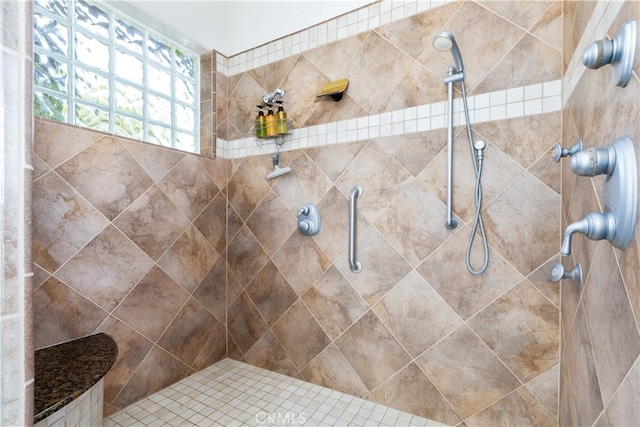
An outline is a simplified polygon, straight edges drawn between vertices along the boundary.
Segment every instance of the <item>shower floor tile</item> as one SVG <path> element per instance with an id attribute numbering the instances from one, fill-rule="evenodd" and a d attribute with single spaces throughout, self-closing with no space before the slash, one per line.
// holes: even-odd
<path id="1" fill-rule="evenodd" d="M 317 385 L 230 359 L 225 359 L 123 409 L 104 420 L 104 427 L 157 426 L 352 426 L 447 426 L 441 423 L 407 413 Z"/>

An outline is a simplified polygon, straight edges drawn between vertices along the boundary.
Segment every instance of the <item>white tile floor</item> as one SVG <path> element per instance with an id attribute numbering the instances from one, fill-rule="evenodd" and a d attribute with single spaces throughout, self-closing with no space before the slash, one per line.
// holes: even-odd
<path id="1" fill-rule="evenodd" d="M 375 426 L 446 426 L 444 424 L 410 414 L 317 385 L 230 359 L 225 359 L 130 406 L 104 420 L 104 427 L 155 426 Z"/>

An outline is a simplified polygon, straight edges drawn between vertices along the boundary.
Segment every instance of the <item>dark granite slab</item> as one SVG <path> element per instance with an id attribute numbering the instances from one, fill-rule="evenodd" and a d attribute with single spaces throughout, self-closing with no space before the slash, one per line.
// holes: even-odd
<path id="1" fill-rule="evenodd" d="M 35 351 L 34 420 L 34 424 L 47 417 L 79 397 L 101 379 L 111 367 L 116 359 L 118 352 L 117 344 L 111 337 L 102 333 Z"/>

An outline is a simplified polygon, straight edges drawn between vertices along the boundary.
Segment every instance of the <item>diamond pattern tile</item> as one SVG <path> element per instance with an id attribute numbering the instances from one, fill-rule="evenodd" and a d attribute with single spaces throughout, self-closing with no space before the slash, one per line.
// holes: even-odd
<path id="1" fill-rule="evenodd" d="M 113 226 L 109 226 L 56 272 L 56 277 L 76 290 L 104 309 L 109 311 L 116 307 L 119 303 L 153 266 L 153 261 Z M 119 266 L 115 270 L 113 266 Z"/>
<path id="2" fill-rule="evenodd" d="M 276 337 L 290 356 L 298 369 L 301 369 L 327 346 L 332 342 L 306 307 L 299 299 L 273 326 L 272 330 Z"/>
<path id="3" fill-rule="evenodd" d="M 194 226 L 189 226 L 167 251 L 158 262 L 158 265 L 179 284 L 189 292 L 193 292 L 216 262 L 219 257 L 215 251 L 198 230 Z"/>
<path id="4" fill-rule="evenodd" d="M 321 169 L 312 162 L 306 154 L 300 152 L 289 165 L 293 171 L 287 175 L 287 179 L 280 179 L 274 184 L 273 189 L 283 203 L 296 217 L 301 206 L 307 202 L 313 202 L 317 204 L 327 193 L 331 187 L 331 182 Z"/>
<path id="5" fill-rule="evenodd" d="M 230 179 L 228 189 L 228 195 L 229 201 L 235 210 L 243 220 L 246 220 L 258 205 L 268 190 L 269 186 L 265 183 L 263 178 L 258 175 L 248 161 L 243 161 L 237 170 Z"/>
<path id="6" fill-rule="evenodd" d="M 106 137 L 101 139 L 58 167 L 56 171 L 110 220 L 116 217 L 154 183 L 152 179 L 117 139 Z"/>
<path id="7" fill-rule="evenodd" d="M 218 192 L 217 186 L 199 161 L 196 156 L 188 156 L 183 159 L 167 174 L 157 183 L 168 196 L 182 211 L 192 222 L 202 211 L 210 201 Z"/>
<path id="8" fill-rule="evenodd" d="M 393 199 L 398 194 L 410 183 L 411 174 L 375 144 L 368 144 L 357 158 L 335 183 L 343 194 L 348 196 L 353 185 L 361 185 L 363 193 L 357 202 L 358 210 L 366 217 L 368 221 L 373 222 L 389 205 Z"/>
<path id="9" fill-rule="evenodd" d="M 462 320 L 455 312 L 419 274 L 412 272 L 402 281 L 388 293 L 372 309 L 409 353 L 415 358 L 419 355 L 462 324 Z M 429 325 L 426 327 L 416 327 L 416 325 Z"/>
<path id="10" fill-rule="evenodd" d="M 158 259 L 180 235 L 189 224 L 189 220 L 157 186 L 153 186 L 135 201 L 114 221 L 114 225 L 128 237 L 150 257 L 154 260 Z"/>
<path id="11" fill-rule="evenodd" d="M 51 173 L 34 182 L 32 201 L 33 207 L 33 251 L 34 261 L 49 272 L 53 273 L 74 255 L 108 225 L 108 222 L 100 212 L 83 198 L 76 190 L 54 173 Z"/>
<path id="12" fill-rule="evenodd" d="M 515 389 L 521 384 L 518 380 L 470 329 L 463 325 L 420 357 L 417 362 L 434 384 L 462 417 L 466 418 L 490 404 L 496 402 Z M 453 359 L 455 363 L 455 369 L 451 369 Z M 466 391 L 463 393 L 458 392 L 461 387 Z"/>
<path id="13" fill-rule="evenodd" d="M 348 256 L 346 252 L 338 259 L 336 265 L 340 271 L 367 303 L 371 306 L 381 298 L 411 271 L 411 267 L 374 227 L 370 227 L 358 238 L 358 260 L 362 265 L 362 271 L 356 274 L 351 272 L 349 267 Z"/>
<path id="14" fill-rule="evenodd" d="M 528 282 L 523 281 L 510 290 L 467 323 L 523 383 L 546 371 L 558 363 L 559 331 L 558 327 L 559 310 Z"/>
<path id="15" fill-rule="evenodd" d="M 449 237 L 450 231 L 440 223 L 433 218 L 446 218 L 446 206 L 433 194 L 427 191 L 424 187 L 414 180 L 395 200 L 393 204 L 382 213 L 375 223 L 376 228 L 391 242 L 401 255 L 410 262 L 413 267 L 417 266 Z"/>
<path id="16" fill-rule="evenodd" d="M 295 231 L 273 256 L 272 260 L 298 295 L 302 295 L 324 271 L 328 269 L 331 264 L 331 261 L 314 240 Z"/>

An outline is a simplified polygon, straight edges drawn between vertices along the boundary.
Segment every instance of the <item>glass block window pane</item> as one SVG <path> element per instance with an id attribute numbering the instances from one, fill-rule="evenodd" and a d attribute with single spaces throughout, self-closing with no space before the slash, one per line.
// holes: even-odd
<path id="1" fill-rule="evenodd" d="M 198 152 L 199 108 L 199 56 L 193 53 L 127 17 L 104 2 L 89 0 L 34 0 L 34 112 L 38 116 L 88 127 L 115 134 L 194 152 Z"/>
<path id="2" fill-rule="evenodd" d="M 176 148 L 186 151 L 193 151 L 195 148 L 195 141 L 192 134 L 177 132 L 176 137 L 177 143 Z"/>
<path id="3" fill-rule="evenodd" d="M 169 47 L 160 41 L 153 38 L 154 37 L 149 37 L 147 48 L 149 53 L 149 57 L 161 65 L 171 69 L 171 51 Z"/>
<path id="4" fill-rule="evenodd" d="M 86 35 L 80 32 L 75 32 L 75 59 L 88 65 L 107 71 L 109 70 L 109 47 L 97 38 Z"/>
<path id="5" fill-rule="evenodd" d="M 149 88 L 155 91 L 159 92 L 163 94 L 170 95 L 171 91 L 171 79 L 169 75 L 167 75 L 166 71 L 149 64 L 148 69 L 148 80 Z"/>
<path id="6" fill-rule="evenodd" d="M 119 19 L 115 19 L 115 23 L 116 41 L 130 51 L 140 54 L 143 52 L 144 33 L 137 28 Z"/>
<path id="7" fill-rule="evenodd" d="M 54 19 L 34 12 L 34 45 L 42 47 L 48 51 L 65 55 L 67 54 L 68 44 L 67 27 Z"/>
<path id="8" fill-rule="evenodd" d="M 171 103 L 169 99 L 158 96 L 152 95 L 148 95 L 148 106 L 150 118 L 154 121 L 161 122 L 167 124 L 171 124 Z"/>
<path id="9" fill-rule="evenodd" d="M 142 90 L 136 87 L 117 82 L 116 84 L 115 99 L 116 109 L 142 117 L 143 115 L 143 94 Z"/>
<path id="10" fill-rule="evenodd" d="M 68 69 L 67 64 L 58 60 L 51 56 L 44 54 L 34 53 L 34 83 L 38 86 L 63 93 L 67 93 L 68 81 Z"/>
<path id="11" fill-rule="evenodd" d="M 149 142 L 157 143 L 158 145 L 169 146 L 166 142 L 171 140 L 171 128 L 155 125 L 150 125 L 148 132 L 149 138 Z"/>
<path id="12" fill-rule="evenodd" d="M 115 132 L 119 135 L 125 136 L 134 139 L 142 139 L 143 133 L 143 121 L 134 118 L 118 115 L 116 115 L 115 119 L 117 132 Z"/>
<path id="13" fill-rule="evenodd" d="M 109 37 L 108 33 L 109 29 L 109 17 L 107 13 L 95 6 L 91 5 L 86 2 L 81 0 L 77 0 L 75 6 L 77 24 L 88 29 L 93 34 L 108 39 Z"/>
<path id="14" fill-rule="evenodd" d="M 182 105 L 177 105 L 176 124 L 178 128 L 185 129 L 189 129 L 191 124 L 194 120 L 194 115 L 195 113 L 193 109 Z"/>
<path id="15" fill-rule="evenodd" d="M 176 49 L 176 65 L 181 74 L 192 77 L 192 79 L 195 75 L 194 68 L 194 62 L 192 57 L 184 54 L 180 51 Z"/>
<path id="16" fill-rule="evenodd" d="M 195 97 L 195 90 L 194 86 L 192 82 L 181 79 L 176 79 L 176 96 L 178 100 L 187 102 Z"/>
<path id="17" fill-rule="evenodd" d="M 143 82 L 143 73 L 144 65 L 141 59 L 129 53 L 115 49 L 115 65 L 116 75 L 119 77 L 124 78 L 130 81 L 141 85 Z"/>
<path id="18" fill-rule="evenodd" d="M 63 122 L 67 122 L 68 108 L 68 102 L 64 99 L 59 98 L 39 91 L 34 91 L 34 114 L 40 117 Z"/>
<path id="19" fill-rule="evenodd" d="M 109 113 L 107 110 L 92 106 L 80 104 L 76 104 L 75 113 L 76 118 L 75 123 L 78 125 L 97 130 L 107 132 L 109 131 Z"/>
<path id="20" fill-rule="evenodd" d="M 62 17 L 66 17 L 67 13 L 67 0 L 35 0 L 34 4 L 41 8 L 46 10 L 54 14 Z"/>
<path id="21" fill-rule="evenodd" d="M 77 66 L 75 76 L 75 82 L 76 96 L 81 99 L 88 100 L 107 107 L 109 106 L 109 93 L 110 95 L 109 79 L 94 72 L 78 67 Z"/>

